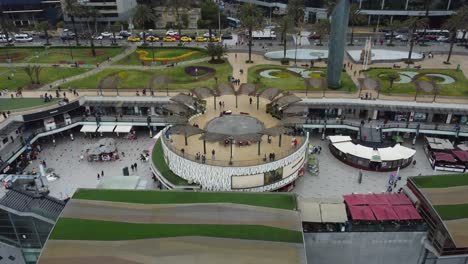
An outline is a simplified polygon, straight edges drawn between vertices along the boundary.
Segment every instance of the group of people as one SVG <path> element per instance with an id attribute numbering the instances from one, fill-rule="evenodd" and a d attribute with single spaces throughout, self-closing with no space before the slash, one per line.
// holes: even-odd
<path id="1" fill-rule="evenodd" d="M 276 157 L 275 154 L 276 153 L 269 153 L 269 161 L 274 161 Z M 265 153 L 264 161 L 266 161 L 266 155 Z"/>
<path id="2" fill-rule="evenodd" d="M 367 92 L 366 91 L 365 95 L 363 95 L 361 96 L 361 100 L 372 100 L 373 98 L 372 99 L 372 94 Z"/>
<path id="3" fill-rule="evenodd" d="M 396 189 L 398 182 L 402 179 L 401 176 L 395 177 L 395 175 L 391 174 L 389 180 L 387 188 L 387 192 L 391 193 L 394 189 Z M 400 190 L 397 191 L 400 192 Z"/>
<path id="4" fill-rule="evenodd" d="M 240 85 L 240 79 L 238 79 L 232 78 L 231 81 L 232 84 L 235 85 Z"/>
<path id="5" fill-rule="evenodd" d="M 147 90 L 145 89 L 142 90 L 142 95 L 145 96 L 147 95 Z M 150 95 L 153 96 L 154 96 L 154 91 L 152 90 L 150 90 Z M 136 94 L 136 96 L 140 96 L 140 93 L 137 89 Z"/>
<path id="6" fill-rule="evenodd" d="M 195 156 L 195 160 L 198 161 L 202 160 L 201 161 L 203 165 L 204 164 L 206 163 L 206 155 L 204 154 L 199 153 L 201 152 L 197 152 Z"/>
<path id="7" fill-rule="evenodd" d="M 219 103 L 218 103 L 220 108 L 224 108 L 225 106 L 225 105 L 224 101 L 219 101 Z"/>
<path id="8" fill-rule="evenodd" d="M 320 155 L 322 148 L 321 146 L 314 146 L 311 151 L 311 154 L 316 154 Z"/>

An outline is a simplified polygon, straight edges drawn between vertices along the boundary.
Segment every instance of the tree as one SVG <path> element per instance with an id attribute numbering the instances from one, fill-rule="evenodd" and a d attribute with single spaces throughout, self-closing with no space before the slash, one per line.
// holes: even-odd
<path id="1" fill-rule="evenodd" d="M 176 22 L 175 20 L 175 25 L 177 28 L 179 36 L 181 36 L 181 29 L 184 24 L 183 18 L 187 13 L 191 5 L 187 5 L 187 1 L 181 0 L 167 0 L 166 5 L 167 9 L 174 14 L 175 14 Z M 188 16 L 187 18 L 187 25 L 188 23 Z M 179 42 L 181 41 L 179 38 Z"/>
<path id="2" fill-rule="evenodd" d="M 321 47 L 322 43 L 322 39 L 324 36 L 329 34 L 330 30 L 330 23 L 328 19 L 323 19 L 318 21 L 315 28 L 316 32 L 316 33 L 320 35 L 319 40 L 319 44 Z"/>
<path id="3" fill-rule="evenodd" d="M 33 69 L 34 74 L 36 78 L 36 83 L 39 84 L 40 82 L 40 72 L 41 72 L 43 68 L 41 66 L 37 65 L 36 65 L 32 67 Z"/>
<path id="4" fill-rule="evenodd" d="M 121 28 L 121 24 L 116 22 L 115 22 L 111 25 L 111 29 L 113 37 L 112 41 L 112 45 L 117 45 L 116 40 L 116 31 L 119 31 Z"/>
<path id="5" fill-rule="evenodd" d="M 214 43 L 210 42 L 211 43 L 208 43 L 206 47 L 207 53 L 207 54 L 211 56 L 211 61 L 215 61 L 215 57 L 217 54 L 216 45 Z"/>
<path id="6" fill-rule="evenodd" d="M 45 35 L 46 40 L 46 44 L 44 45 L 50 45 L 48 31 L 50 28 L 49 22 L 47 21 L 43 21 L 37 24 L 37 28 L 39 31 L 43 31 Z"/>
<path id="7" fill-rule="evenodd" d="M 394 35 L 395 31 L 399 30 L 402 26 L 402 23 L 400 21 L 394 20 L 391 24 L 387 25 L 387 27 L 390 31 L 390 40 L 388 44 L 388 46 L 393 46 Z"/>
<path id="8" fill-rule="evenodd" d="M 278 26 L 278 32 L 280 32 L 281 39 L 283 43 L 283 60 L 286 61 L 286 57 L 287 39 L 287 34 L 291 32 L 293 28 L 293 22 L 290 16 L 289 15 L 285 15 L 287 16 L 283 16 L 279 21 Z"/>
<path id="9" fill-rule="evenodd" d="M 144 4 L 138 4 L 136 8 L 134 17 L 133 18 L 133 22 L 137 27 L 141 29 L 145 29 L 146 28 L 146 24 L 150 22 L 154 22 L 156 19 L 155 15 L 153 14 L 152 10 L 148 5 Z"/>
<path id="10" fill-rule="evenodd" d="M 397 72 L 393 72 L 394 71 L 390 72 L 387 72 L 386 74 L 387 78 L 389 81 L 390 85 L 389 89 L 390 91 L 393 87 L 394 82 L 400 78 L 399 74 Z"/>
<path id="11" fill-rule="evenodd" d="M 94 43 L 94 38 L 97 33 L 97 17 L 101 16 L 100 15 L 99 11 L 95 8 L 91 6 L 90 6 L 86 8 L 84 12 L 84 15 L 88 17 L 92 20 L 94 28 L 94 32 L 90 31 L 87 33 L 85 33 L 85 37 L 90 40 L 90 45 L 93 58 L 94 57 L 96 57 L 96 51 Z"/>
<path id="12" fill-rule="evenodd" d="M 76 45 L 79 46 L 78 33 L 77 31 L 75 18 L 80 17 L 81 17 L 85 14 L 85 10 L 83 6 L 76 0 L 63 0 L 62 3 L 62 7 L 64 11 L 70 18 L 75 36 Z"/>
<path id="13" fill-rule="evenodd" d="M 33 80 L 34 71 L 33 66 L 29 65 L 23 68 L 24 72 L 26 73 L 29 78 L 31 82 L 31 84 L 34 84 L 34 78 Z"/>
<path id="14" fill-rule="evenodd" d="M 299 26 L 302 21 L 304 21 L 305 11 L 305 1 L 303 0 L 290 0 L 288 1 L 287 12 L 287 16 L 293 21 L 295 26 Z"/>
<path id="15" fill-rule="evenodd" d="M 468 6 L 466 5 L 458 9 L 456 14 L 450 17 L 446 22 L 443 27 L 449 30 L 450 34 L 450 47 L 447 59 L 445 63 L 449 64 L 453 49 L 456 39 L 457 30 L 461 28 L 466 29 L 468 29 L 467 23 L 468 19 Z"/>
<path id="16" fill-rule="evenodd" d="M 248 31 L 248 55 L 249 57 L 247 62 L 252 63 L 251 57 L 252 41 L 252 33 L 254 30 L 258 30 L 263 28 L 264 21 L 264 17 L 262 11 L 255 5 L 251 3 L 247 3 L 242 6 L 240 10 L 240 16 L 241 24 L 242 28 Z"/>
<path id="17" fill-rule="evenodd" d="M 227 51 L 227 47 L 226 49 L 225 47 L 222 43 L 218 43 L 217 45 L 216 43 L 216 49 L 215 47 L 216 52 L 216 56 L 218 61 L 222 61 L 222 58 L 220 57 L 224 56 Z"/>
<path id="18" fill-rule="evenodd" d="M 404 21 L 403 24 L 407 26 L 410 30 L 410 49 L 408 55 L 407 63 L 409 64 L 412 62 L 411 59 L 412 54 L 414 45 L 414 34 L 418 28 L 423 28 L 427 27 L 428 23 L 428 22 L 427 18 L 411 17 L 410 18 Z"/>
<path id="19" fill-rule="evenodd" d="M 353 45 L 354 39 L 354 26 L 357 25 L 365 20 L 365 16 L 364 16 L 360 14 L 360 10 L 358 4 L 352 4 L 350 7 L 349 20 L 349 24 L 351 28 L 351 32 L 350 43 L 349 45 Z"/>
<path id="20" fill-rule="evenodd" d="M 3 13 L 0 9 L 0 26 L 7 41 L 5 45 L 7 46 L 9 37 L 9 33 L 13 31 L 16 31 L 16 27 L 12 20 L 7 17 L 7 14 Z"/>

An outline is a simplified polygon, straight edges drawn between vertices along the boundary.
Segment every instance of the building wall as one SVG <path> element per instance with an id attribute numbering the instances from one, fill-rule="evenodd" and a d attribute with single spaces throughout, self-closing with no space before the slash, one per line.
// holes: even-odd
<path id="1" fill-rule="evenodd" d="M 307 259 L 307 263 L 312 264 L 348 263 L 349 264 L 371 263 L 386 264 L 420 264 L 419 259 L 422 258 L 424 252 L 422 241 L 426 234 L 425 232 L 344 232 L 340 233 L 304 233 Z"/>
<path id="2" fill-rule="evenodd" d="M 83 5 L 95 7 L 101 14 L 101 16 L 97 18 L 97 22 L 107 22 L 124 21 L 129 22 L 135 11 L 137 4 L 136 0 L 110 0 L 106 1 L 98 0 L 86 0 L 88 1 L 83 1 Z M 75 18 L 76 21 L 82 22 L 91 21 L 91 18 Z M 70 17 L 67 16 L 65 11 L 64 21 L 70 22 Z M 62 4 L 64 0 L 61 0 Z M 61 8 L 63 9 L 63 3 Z"/>
<path id="3" fill-rule="evenodd" d="M 156 7 L 158 8 L 154 8 L 154 14 L 156 15 L 157 19 L 155 24 L 156 28 L 166 28 L 167 23 L 175 23 L 177 18 L 176 13 L 172 10 L 168 9 L 164 7 Z M 188 17 L 188 23 L 187 28 L 192 29 L 196 29 L 198 20 L 201 18 L 201 9 L 199 8 L 188 9 L 184 8 L 180 8 L 179 10 L 179 14 L 181 15 L 185 13 L 187 13 Z"/>

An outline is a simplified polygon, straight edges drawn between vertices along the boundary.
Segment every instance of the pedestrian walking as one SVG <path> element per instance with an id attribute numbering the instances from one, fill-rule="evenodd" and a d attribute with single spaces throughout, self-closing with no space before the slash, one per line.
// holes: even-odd
<path id="1" fill-rule="evenodd" d="M 84 155 L 82 153 L 80 156 L 80 161 L 83 161 L 84 159 Z"/>
<path id="2" fill-rule="evenodd" d="M 249 101 L 250 105 L 251 105 L 253 100 L 250 96 Z"/>
<path id="3" fill-rule="evenodd" d="M 215 151 L 213 148 L 212 153 L 212 160 L 215 160 Z"/>
<path id="4" fill-rule="evenodd" d="M 56 144 L 55 137 L 52 142 L 54 147 L 56 147 Z"/>
<path id="5" fill-rule="evenodd" d="M 134 167 L 136 171 L 137 169 L 137 163 L 134 163 Z"/>
<path id="6" fill-rule="evenodd" d="M 74 141 L 74 137 L 72 133 L 70 133 L 70 137 L 71 141 Z"/>
<path id="7" fill-rule="evenodd" d="M 104 177 L 104 171 L 102 169 L 101 173 L 101 177 Z"/>
<path id="8" fill-rule="evenodd" d="M 97 177 L 98 181 L 100 178 L 100 174 L 98 172 Z"/>
<path id="9" fill-rule="evenodd" d="M 235 53 L 235 57 L 237 60 L 237 53 Z M 237 41 L 236 44 L 237 46 Z"/>
<path id="10" fill-rule="evenodd" d="M 44 160 L 43 159 L 42 164 L 44 167 L 44 168 L 48 167 L 46 165 L 46 161 Z"/>
<path id="11" fill-rule="evenodd" d="M 134 166 L 135 165 L 131 164 L 131 170 L 134 171 Z"/>

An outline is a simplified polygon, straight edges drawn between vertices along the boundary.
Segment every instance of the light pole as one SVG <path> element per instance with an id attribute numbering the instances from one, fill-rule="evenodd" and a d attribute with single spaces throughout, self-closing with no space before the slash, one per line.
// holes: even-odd
<path id="1" fill-rule="evenodd" d="M 219 30 L 218 33 L 220 37 L 221 35 L 221 26 L 220 22 L 221 16 L 221 11 L 225 10 L 224 9 L 224 6 L 223 5 L 219 5 L 218 8 L 218 26 Z M 210 37 L 211 39 L 211 36 Z"/>
<path id="2" fill-rule="evenodd" d="M 150 39 L 153 41 L 151 41 L 152 53 L 152 65 L 156 64 L 155 63 L 154 50 L 154 39 Z"/>
<path id="3" fill-rule="evenodd" d="M 234 139 L 231 135 L 228 139 L 230 143 L 230 160 L 229 165 L 232 165 L 233 164 L 232 160 L 233 156 L 233 145 L 232 147 Z"/>
<path id="4" fill-rule="evenodd" d="M 299 39 L 300 33 L 297 33 L 296 37 L 295 46 L 295 55 L 294 62 L 294 66 L 297 66 L 297 48 Z"/>

